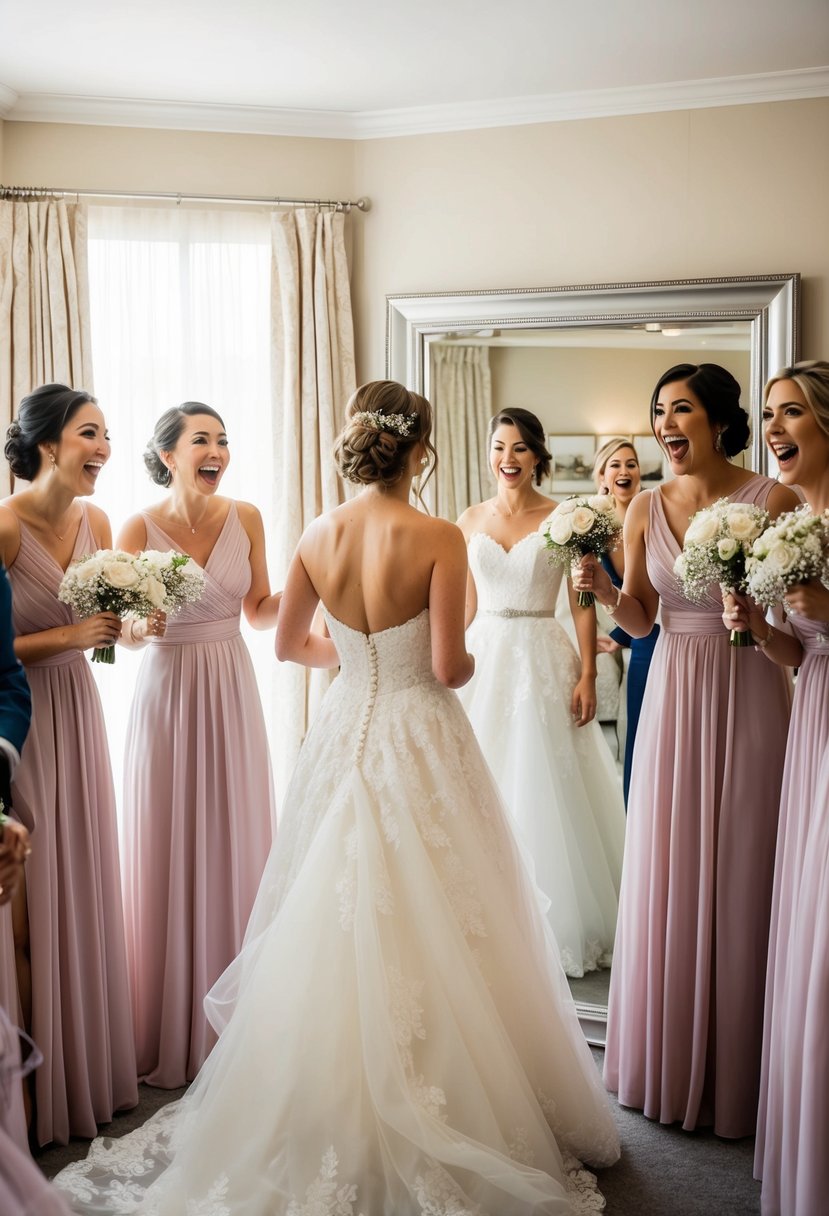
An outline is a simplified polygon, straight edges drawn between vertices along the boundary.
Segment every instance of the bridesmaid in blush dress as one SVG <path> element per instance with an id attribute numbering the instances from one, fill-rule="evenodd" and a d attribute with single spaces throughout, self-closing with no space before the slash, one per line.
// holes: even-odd
<path id="1" fill-rule="evenodd" d="M 750 604 L 733 604 L 727 621 L 739 628 L 749 627 L 767 659 L 798 667 L 782 790 L 767 977 L 762 1074 L 755 1171 L 763 1180 L 761 1204 L 763 1216 L 807 1216 L 825 1210 L 829 1201 L 829 1158 L 826 1151 L 829 1122 L 829 1050 L 825 1033 L 829 1016 L 829 881 L 829 773 L 826 758 L 829 747 L 829 587 L 817 579 L 789 590 L 784 603 L 794 637 L 768 624 Z M 765 441 L 779 462 L 781 482 L 801 487 L 812 512 L 829 511 L 829 362 L 806 362 L 782 370 L 767 384 L 763 412 Z"/>
<path id="2" fill-rule="evenodd" d="M 202 1008 L 207 991 L 238 953 L 271 843 L 275 814 L 268 743 L 253 667 L 239 628 L 240 608 L 256 629 L 275 626 L 280 594 L 270 594 L 261 517 L 254 507 L 215 494 L 230 457 L 222 418 L 207 404 L 189 402 L 162 415 L 144 458 L 154 482 L 172 487 L 169 498 L 127 521 L 118 542 L 126 550 L 160 549 L 186 552 L 205 569 L 204 596 L 166 624 L 162 613 L 128 627 L 128 642 L 152 641 L 140 670 L 127 733 L 124 815 L 124 880 L 128 949 L 132 976 L 139 1075 L 153 1085 L 174 1089 L 193 1079 L 216 1039 Z"/>
<path id="3" fill-rule="evenodd" d="M 611 653 L 622 648 L 630 648 L 630 653 L 626 683 L 626 728 L 623 776 L 623 794 L 626 808 L 628 801 L 635 739 L 650 665 L 660 627 L 656 624 L 645 638 L 632 638 L 617 625 L 607 638 L 599 636 L 596 649 Z M 640 467 L 636 450 L 629 440 L 616 437 L 605 443 L 596 455 L 593 471 L 599 493 L 609 493 L 615 497 L 617 513 L 623 521 L 631 502 L 641 489 Z M 622 587 L 624 574 L 624 548 L 620 543 L 615 550 L 601 555 L 601 564 L 610 577 L 614 587 Z"/>
<path id="4" fill-rule="evenodd" d="M 714 364 L 680 364 L 661 376 L 650 403 L 653 430 L 669 456 L 675 480 L 636 497 L 625 518 L 625 590 L 614 589 L 608 575 L 592 557 L 583 558 L 576 587 L 593 591 L 629 635 L 647 636 L 661 599 L 662 622 L 642 707 L 631 785 L 619 917 L 610 990 L 605 1080 L 622 1103 L 666 1124 L 680 1120 L 685 1129 L 711 1125 L 719 1136 L 740 1137 L 754 1133 L 759 1086 L 764 987 L 777 821 L 790 702 L 788 675 L 753 649 L 730 648 L 717 587 L 700 606 L 685 599 L 672 572 L 690 516 L 721 498 L 764 506 L 774 516 L 798 503 L 793 491 L 729 462 L 748 443 L 748 418 L 739 403 L 739 385 L 727 371 Z"/>
<path id="5" fill-rule="evenodd" d="M 79 622 L 56 595 L 65 569 L 72 560 L 112 545 L 109 523 L 103 512 L 81 500 L 94 492 L 97 476 L 111 453 L 103 416 L 91 395 L 59 385 L 45 385 L 23 400 L 8 433 L 5 451 L 14 475 L 32 484 L 0 505 L 0 553 L 12 582 L 15 650 L 25 667 L 32 694 L 33 724 L 13 784 L 14 811 L 31 832 L 33 850 L 24 891 L 14 908 L 19 996 L 24 1022 L 45 1059 L 35 1075 L 35 1137 L 40 1144 L 95 1134 L 97 1123 L 109 1121 L 116 1110 L 137 1104 L 137 1086 L 123 926 L 114 794 L 104 722 L 97 690 L 82 651 L 111 644 L 121 633 L 120 618 L 106 611 Z"/>

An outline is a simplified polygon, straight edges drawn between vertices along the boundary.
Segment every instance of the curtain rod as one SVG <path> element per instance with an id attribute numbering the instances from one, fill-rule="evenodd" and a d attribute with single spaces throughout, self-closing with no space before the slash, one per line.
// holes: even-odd
<path id="1" fill-rule="evenodd" d="M 172 201 L 178 205 L 184 202 L 255 205 L 316 207 L 348 212 L 354 207 L 363 212 L 370 211 L 371 200 L 363 196 L 355 201 L 291 198 L 264 196 L 218 196 L 198 194 L 167 192 L 135 192 L 111 190 L 84 190 L 56 189 L 41 187 L 8 187 L 0 185 L 0 199 L 7 201 L 35 201 L 39 199 L 76 197 L 85 198 L 161 201 Z"/>

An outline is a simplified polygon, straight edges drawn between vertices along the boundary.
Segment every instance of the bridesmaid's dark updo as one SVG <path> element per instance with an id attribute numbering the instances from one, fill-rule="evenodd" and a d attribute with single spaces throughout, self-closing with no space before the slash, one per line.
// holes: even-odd
<path id="1" fill-rule="evenodd" d="M 550 475 L 552 456 L 546 446 L 546 437 L 543 426 L 537 416 L 525 409 L 518 407 L 510 407 L 501 411 L 491 419 L 489 427 L 490 443 L 495 431 L 500 425 L 512 425 L 516 427 L 523 441 L 534 455 L 537 461 L 534 472 L 535 485 L 541 485 L 543 480 Z"/>
<path id="2" fill-rule="evenodd" d="M 215 409 L 201 402 L 189 401 L 167 410 L 159 419 L 155 426 L 153 435 L 146 447 L 143 457 L 146 469 L 152 481 L 164 487 L 168 487 L 172 480 L 172 473 L 161 458 L 159 453 L 173 451 L 184 429 L 186 416 L 208 415 L 218 421 L 225 430 L 225 425 L 222 418 Z"/>
<path id="3" fill-rule="evenodd" d="M 654 427 L 655 409 L 661 389 L 668 384 L 684 380 L 703 406 L 711 424 L 720 429 L 720 439 L 722 450 L 726 456 L 732 457 L 743 451 L 748 446 L 750 435 L 749 416 L 740 403 L 740 385 L 731 373 L 719 365 L 711 363 L 697 364 L 682 364 L 676 365 L 663 374 L 656 386 L 652 395 L 650 408 L 651 426 Z"/>
<path id="4" fill-rule="evenodd" d="M 4 452 L 12 473 L 17 478 L 31 482 L 38 474 L 42 461 L 39 445 L 59 442 L 65 426 L 85 403 L 97 404 L 96 398 L 86 391 L 74 389 L 62 384 L 54 383 L 41 386 L 21 400 L 16 417 L 7 428 Z"/>
<path id="5" fill-rule="evenodd" d="M 436 465 L 437 457 L 430 439 L 432 424 L 431 406 L 425 398 L 392 381 L 372 381 L 358 388 L 346 405 L 344 426 L 335 443 L 334 455 L 341 475 L 350 482 L 361 485 L 380 484 L 388 487 L 399 481 L 406 468 L 410 452 L 420 442 L 432 459 L 429 476 Z"/>

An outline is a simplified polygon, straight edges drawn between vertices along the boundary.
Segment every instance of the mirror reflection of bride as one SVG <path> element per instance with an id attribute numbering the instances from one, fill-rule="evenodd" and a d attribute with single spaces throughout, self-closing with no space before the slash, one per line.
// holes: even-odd
<path id="1" fill-rule="evenodd" d="M 470 568 L 467 602 L 467 644 L 476 657 L 476 674 L 460 695 L 511 814 L 520 842 L 532 856 L 539 886 L 551 901 L 548 916 L 558 943 L 565 971 L 572 978 L 611 965 L 624 841 L 624 804 L 612 757 L 595 719 L 596 611 L 577 606 L 571 583 L 568 588 L 580 657 L 554 615 L 563 570 L 550 567 L 541 530 L 556 503 L 535 489 L 549 473 L 550 458 L 541 421 L 531 412 L 516 408 L 498 413 L 490 423 L 489 462 L 497 487 L 496 496 L 466 511 L 458 522 L 467 540 Z"/>

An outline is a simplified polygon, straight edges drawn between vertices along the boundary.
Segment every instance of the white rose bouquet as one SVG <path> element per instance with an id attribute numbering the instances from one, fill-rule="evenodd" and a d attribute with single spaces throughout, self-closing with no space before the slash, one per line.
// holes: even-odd
<path id="1" fill-rule="evenodd" d="M 71 564 L 61 582 L 57 598 L 71 607 L 78 617 L 83 618 L 108 610 L 123 618 L 130 615 L 140 620 L 159 610 L 169 614 L 176 612 L 183 604 L 200 598 L 204 583 L 204 573 L 189 556 L 172 551 L 165 553 L 150 551 L 136 555 L 120 550 L 102 550 Z M 92 661 L 111 663 L 115 662 L 115 647 L 94 648 Z"/>
<path id="2" fill-rule="evenodd" d="M 572 567 L 577 564 L 582 556 L 589 553 L 600 555 L 615 547 L 621 534 L 622 524 L 616 512 L 616 503 L 613 495 L 572 496 L 566 499 L 555 508 L 544 531 L 550 564 Z M 582 607 L 593 606 L 595 598 L 592 592 L 578 592 L 578 604 Z"/>
<path id="3" fill-rule="evenodd" d="M 793 511 L 783 514 L 754 541 L 746 564 L 748 593 L 760 604 L 766 607 L 781 603 L 787 591 L 795 585 L 817 578 L 829 587 L 829 510 L 816 515 L 805 504 Z"/>
<path id="4" fill-rule="evenodd" d="M 683 550 L 676 559 L 674 570 L 686 598 L 694 602 L 702 602 L 709 593 L 712 584 L 718 583 L 723 594 L 729 591 L 746 593 L 746 563 L 751 546 L 769 523 L 768 512 L 754 505 L 721 499 L 692 516 L 685 536 Z M 748 646 L 753 642 L 749 632 L 732 630 L 730 641 L 733 646 Z"/>

